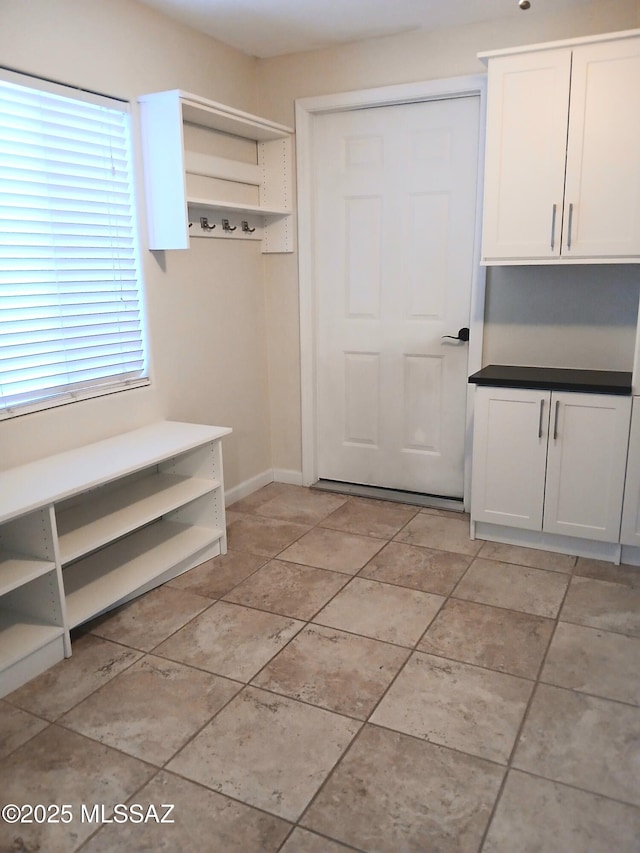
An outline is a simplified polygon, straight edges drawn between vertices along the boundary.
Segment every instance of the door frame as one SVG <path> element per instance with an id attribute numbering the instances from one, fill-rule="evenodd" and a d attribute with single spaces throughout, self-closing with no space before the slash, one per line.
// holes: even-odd
<path id="1" fill-rule="evenodd" d="M 320 114 L 472 96 L 479 97 L 479 120 L 478 175 L 469 332 L 468 374 L 481 369 L 484 314 L 486 271 L 480 264 L 481 246 L 482 197 L 484 165 L 486 106 L 486 75 L 466 76 L 404 84 L 299 99 L 295 100 L 298 228 L 298 256 L 301 396 L 302 484 L 308 487 L 318 480 L 317 445 L 317 284 L 315 276 L 314 215 L 313 177 L 315 164 L 313 144 L 314 119 Z M 468 385 L 467 395 L 464 463 L 464 507 L 468 512 L 470 501 L 471 445 L 473 406 L 473 387 Z"/>

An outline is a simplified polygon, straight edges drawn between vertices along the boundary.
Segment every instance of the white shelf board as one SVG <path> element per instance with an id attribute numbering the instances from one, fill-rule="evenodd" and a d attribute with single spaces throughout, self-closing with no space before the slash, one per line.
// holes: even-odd
<path id="1" fill-rule="evenodd" d="M 188 206 L 199 208 L 203 208 L 220 210 L 239 213 L 256 214 L 264 215 L 283 216 L 291 214 L 293 210 L 282 208 L 270 208 L 257 205 L 243 204 L 206 198 L 188 197 L 187 202 Z"/>
<path id="2" fill-rule="evenodd" d="M 94 495 L 91 500 L 71 507 L 56 515 L 61 561 L 63 565 L 103 546 L 220 487 L 220 483 L 216 480 L 160 473 L 156 473 L 147 477 L 101 495 Z"/>
<path id="3" fill-rule="evenodd" d="M 266 141 L 283 138 L 294 132 L 292 128 L 274 122 L 183 91 L 176 91 L 181 103 L 183 120 L 187 122 L 244 138 L 259 141 Z"/>
<path id="4" fill-rule="evenodd" d="M 5 594 L 51 571 L 55 571 L 55 563 L 14 552 L 0 551 L 0 596 Z"/>
<path id="5" fill-rule="evenodd" d="M 246 184 L 258 187 L 262 184 L 263 178 L 261 167 L 257 164 L 250 163 L 213 156 L 185 150 L 184 154 L 186 175 L 198 175 L 211 178 L 215 178 L 236 183 Z"/>
<path id="6" fill-rule="evenodd" d="M 0 609 L 0 671 L 27 657 L 50 643 L 63 636 L 65 629 L 61 626 L 51 625 L 22 613 Z"/>
<path id="7" fill-rule="evenodd" d="M 231 433 L 231 428 L 162 421 L 123 434 L 14 468 L 0 472 L 0 522 L 11 519 L 151 466 Z"/>
<path id="8" fill-rule="evenodd" d="M 132 593 L 177 564 L 207 547 L 221 538 L 225 532 L 220 529 L 199 527 L 163 520 L 132 534 L 108 547 L 73 564 L 63 571 L 63 582 L 66 594 L 67 611 L 70 628 L 79 625 Z"/>

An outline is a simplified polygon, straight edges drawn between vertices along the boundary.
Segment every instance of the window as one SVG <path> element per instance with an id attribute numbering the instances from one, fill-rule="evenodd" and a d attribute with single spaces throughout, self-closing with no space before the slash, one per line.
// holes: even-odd
<path id="1" fill-rule="evenodd" d="M 137 239 L 137 226 L 132 185 L 128 104 L 0 70 L 0 418 L 147 383 Z"/>

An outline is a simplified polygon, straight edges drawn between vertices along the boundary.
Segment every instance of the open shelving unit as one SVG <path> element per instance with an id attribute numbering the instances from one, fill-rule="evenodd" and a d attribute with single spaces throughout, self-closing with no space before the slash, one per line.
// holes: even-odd
<path id="1" fill-rule="evenodd" d="M 263 253 L 293 252 L 292 211 L 292 141 L 293 129 L 180 90 L 143 95 L 139 100 L 146 190 L 149 246 L 151 250 L 186 249 L 190 244 L 190 237 L 224 238 L 261 240 Z"/>
<path id="2" fill-rule="evenodd" d="M 221 445 L 221 438 L 232 431 L 227 428 L 169 422 L 160 422 L 119 436 L 0 473 L 0 696 L 9 692 L 71 653 L 69 630 L 95 616 L 134 597 L 227 550 Z"/>
<path id="3" fill-rule="evenodd" d="M 60 568 L 56 560 L 53 512 L 51 507 L 45 506 L 19 517 L 7 519 L 0 527 L 0 669 L 3 694 L 13 689 L 35 674 L 63 657 L 70 649 L 69 635 L 65 625 L 64 604 L 60 590 Z"/>

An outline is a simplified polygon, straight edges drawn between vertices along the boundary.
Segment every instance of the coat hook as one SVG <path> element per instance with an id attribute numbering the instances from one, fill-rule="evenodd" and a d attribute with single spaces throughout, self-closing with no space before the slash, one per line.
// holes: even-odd
<path id="1" fill-rule="evenodd" d="M 207 231 L 212 231 L 216 227 L 215 223 L 210 225 L 208 221 L 208 217 L 200 217 L 200 225 L 202 230 Z"/>
<path id="2" fill-rule="evenodd" d="M 256 230 L 254 226 L 254 228 L 250 228 L 248 222 L 249 221 L 243 220 L 245 221 L 241 221 L 241 228 L 243 233 L 252 233 Z"/>
<path id="3" fill-rule="evenodd" d="M 231 232 L 236 230 L 238 226 L 230 226 L 229 220 L 227 219 L 222 219 L 222 227 L 225 232 Z"/>

